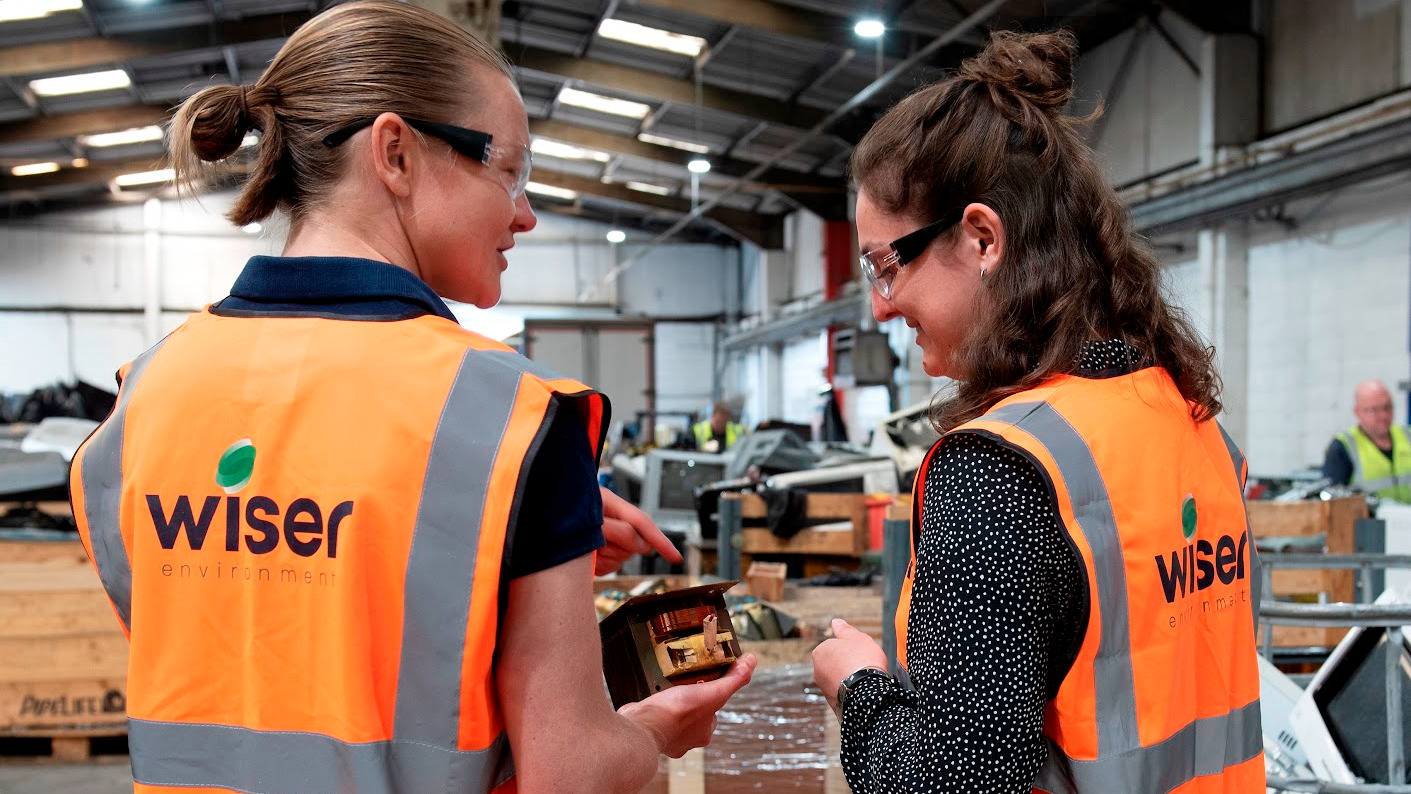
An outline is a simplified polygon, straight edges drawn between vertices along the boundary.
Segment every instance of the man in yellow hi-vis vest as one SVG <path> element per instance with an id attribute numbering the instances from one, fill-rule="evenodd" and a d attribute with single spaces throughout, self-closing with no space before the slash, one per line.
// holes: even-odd
<path id="1" fill-rule="evenodd" d="M 711 419 L 696 423 L 692 428 L 697 450 L 708 452 L 724 452 L 735 445 L 747 432 L 744 426 L 732 421 L 730 406 L 725 402 L 718 402 L 714 405 Z"/>
<path id="2" fill-rule="evenodd" d="M 1366 493 L 1401 502 L 1411 504 L 1411 443 L 1405 427 L 1393 425 L 1393 402 L 1387 387 L 1379 381 L 1365 381 L 1357 386 L 1354 409 L 1358 424 L 1338 434 L 1327 448 L 1322 475 L 1336 484 L 1352 486 Z"/>

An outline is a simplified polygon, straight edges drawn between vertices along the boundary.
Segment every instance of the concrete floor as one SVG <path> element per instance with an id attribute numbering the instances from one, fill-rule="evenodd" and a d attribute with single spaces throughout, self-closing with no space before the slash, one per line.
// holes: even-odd
<path id="1" fill-rule="evenodd" d="M 71 765 L 0 764 L 0 794 L 132 794 L 132 781 L 130 768 L 125 762 L 114 763 Z"/>

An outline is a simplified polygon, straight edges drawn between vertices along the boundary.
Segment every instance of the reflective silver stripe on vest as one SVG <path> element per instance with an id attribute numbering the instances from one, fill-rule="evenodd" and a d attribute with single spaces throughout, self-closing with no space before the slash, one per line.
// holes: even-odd
<path id="1" fill-rule="evenodd" d="M 1249 579 L 1251 590 L 1251 602 L 1255 636 L 1258 637 L 1258 615 L 1263 583 L 1256 543 L 1249 522 L 1248 513 L 1246 508 L 1246 535 L 1249 552 Z M 1217 421 L 1216 426 L 1219 430 L 1233 464 L 1236 478 L 1236 483 L 1243 503 L 1245 482 L 1245 458 L 1235 442 L 1222 426 Z"/>
<path id="2" fill-rule="evenodd" d="M 1095 660 L 1095 701 L 1098 730 L 1098 755 L 1102 757 L 1140 748 L 1131 648 L 1128 594 L 1121 540 L 1105 485 L 1088 445 L 1066 419 L 1047 403 L 1017 403 L 997 409 L 981 418 L 1008 423 L 1032 435 L 1048 450 L 1057 465 L 1070 498 L 1073 514 L 1092 550 L 1098 593 L 1101 632 Z"/>
<path id="3" fill-rule="evenodd" d="M 479 752 L 458 752 L 423 743 L 396 741 L 349 743 L 314 733 L 261 731 L 220 725 L 158 722 L 129 719 L 129 740 L 133 746 L 153 749 L 131 754 L 134 781 L 149 785 L 184 786 L 219 786 L 237 791 L 269 794 L 439 794 L 487 790 L 484 780 L 476 781 L 473 771 L 491 769 L 509 750 L 503 734 L 490 748 Z M 448 778 L 448 769 L 460 774 Z"/>
<path id="4" fill-rule="evenodd" d="M 1256 700 L 1225 715 L 1196 720 L 1160 743 L 1115 756 L 1093 760 L 1068 759 L 1052 741 L 1048 742 L 1049 760 L 1034 781 L 1035 788 L 1053 794 L 1075 794 L 1093 792 L 1104 794 L 1165 794 L 1197 777 L 1218 774 L 1258 756 L 1263 751 L 1260 702 Z"/>
<path id="5" fill-rule="evenodd" d="M 452 386 L 432 443 L 410 551 L 406 580 L 402 649 L 393 735 L 398 742 L 421 742 L 454 750 L 459 731 L 460 687 L 466 636 L 482 520 L 496 458 L 514 411 L 524 367 L 515 366 L 523 357 L 491 356 L 468 350 Z M 507 745 L 502 759 L 480 758 L 472 781 L 457 775 L 442 778 L 451 790 L 484 791 L 511 774 Z M 484 763 L 505 761 L 503 770 Z"/>
<path id="6" fill-rule="evenodd" d="M 131 631 L 131 607 L 132 569 L 122 536 L 120 522 L 123 479 L 122 463 L 126 410 L 139 381 L 147 366 L 165 340 L 134 359 L 120 387 L 119 398 L 112 413 L 103 423 L 88 442 L 83 455 L 80 474 L 84 500 L 84 517 L 89 530 L 93 559 L 102 583 L 124 626 Z"/>

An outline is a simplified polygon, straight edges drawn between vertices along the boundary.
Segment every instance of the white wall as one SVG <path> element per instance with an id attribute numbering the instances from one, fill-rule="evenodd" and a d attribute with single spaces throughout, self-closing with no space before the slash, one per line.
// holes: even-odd
<path id="1" fill-rule="evenodd" d="M 1267 125 L 1270 130 L 1281 130 L 1347 108 L 1408 84 L 1404 74 L 1407 53 L 1403 17 L 1411 12 L 1400 0 L 1271 0 L 1267 5 L 1265 72 L 1268 80 L 1265 95 Z"/>
<path id="2" fill-rule="evenodd" d="M 655 354 L 656 406 L 659 411 L 695 411 L 705 414 L 713 400 L 717 324 L 710 323 L 658 322 L 655 327 Z M 728 400 L 736 395 L 722 394 Z"/>
<path id="3" fill-rule="evenodd" d="M 0 345 L 0 392 L 24 392 L 46 384 L 78 378 L 109 387 L 115 370 L 180 323 L 184 315 L 224 296 L 250 255 L 279 253 L 286 233 L 281 221 L 272 222 L 257 234 L 245 234 L 221 217 L 234 197 L 222 194 L 203 197 L 200 203 L 163 201 L 151 236 L 141 203 L 44 215 L 32 221 L 0 224 L 0 329 L 7 344 Z M 640 238 L 632 237 L 617 250 L 604 239 L 608 226 L 583 220 L 545 214 L 534 231 L 522 236 L 508 255 L 510 266 L 503 278 L 502 306 L 489 311 L 451 305 L 463 325 L 501 339 L 522 331 L 524 318 L 609 317 L 622 313 L 674 317 L 712 316 L 736 310 L 738 249 L 709 245 L 664 245 L 622 275 L 619 284 L 598 290 L 593 308 L 576 304 L 580 295 L 603 278 L 620 256 L 628 256 Z M 149 248 L 154 251 L 160 298 L 156 337 L 149 333 L 144 315 Z"/>
<path id="4" fill-rule="evenodd" d="M 1407 422 L 1407 395 L 1403 385 L 1411 376 L 1411 193 L 1405 179 L 1361 186 L 1288 207 L 1288 215 L 1301 220 L 1293 232 L 1273 223 L 1255 225 L 1248 250 L 1247 391 L 1242 443 L 1253 475 L 1274 475 L 1321 464 L 1323 452 L 1334 433 L 1352 424 L 1353 391 L 1359 380 L 1380 378 L 1392 389 L 1398 422 Z M 1185 259 L 1168 265 L 1163 275 L 1168 297 L 1187 311 L 1203 336 L 1208 339 L 1212 323 L 1204 307 L 1212 305 L 1196 261 Z"/>
<path id="5" fill-rule="evenodd" d="M 1111 183 L 1121 185 L 1197 160 L 1199 112 L 1199 78 L 1162 37 L 1153 29 L 1141 39 L 1129 69 L 1117 80 L 1121 64 L 1137 32 L 1130 30 L 1079 56 L 1075 77 L 1075 111 L 1089 113 L 1101 99 L 1105 107 L 1098 150 L 1106 175 Z M 1173 13 L 1162 13 L 1159 21 L 1188 55 L 1199 61 L 1202 33 Z"/>

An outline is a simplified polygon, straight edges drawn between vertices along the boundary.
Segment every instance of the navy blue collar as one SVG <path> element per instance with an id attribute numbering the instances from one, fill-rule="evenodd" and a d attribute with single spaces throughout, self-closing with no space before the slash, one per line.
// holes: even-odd
<path id="1" fill-rule="evenodd" d="M 352 319 L 364 318 L 399 319 L 431 314 L 456 322 L 455 317 L 440 297 L 424 282 L 409 271 L 387 263 L 353 257 L 287 257 L 253 256 L 231 288 L 231 295 L 214 306 L 217 313 L 286 315 L 307 314 Z"/>

